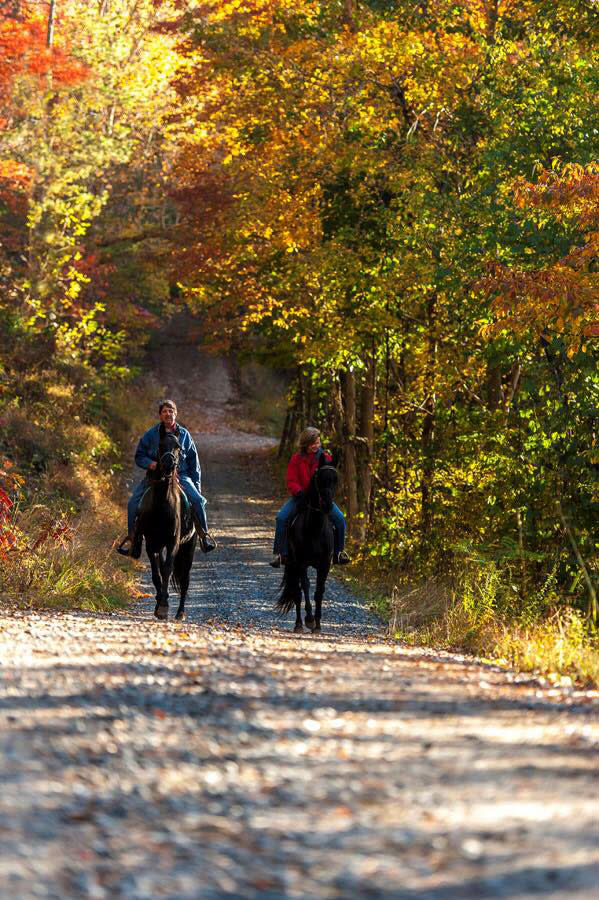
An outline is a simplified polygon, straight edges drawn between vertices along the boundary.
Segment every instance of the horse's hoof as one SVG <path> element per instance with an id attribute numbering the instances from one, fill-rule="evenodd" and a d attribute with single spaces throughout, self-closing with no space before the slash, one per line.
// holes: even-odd
<path id="1" fill-rule="evenodd" d="M 294 632 L 297 633 L 303 633 L 304 629 L 302 624 L 296 624 L 294 628 Z"/>
<path id="2" fill-rule="evenodd" d="M 319 632 L 321 632 L 321 628 L 320 623 L 316 623 L 316 621 L 311 629 L 312 633 Z"/>
<path id="3" fill-rule="evenodd" d="M 183 621 L 186 619 L 186 615 L 185 611 L 177 611 L 175 618 L 178 621 Z"/>
<path id="4" fill-rule="evenodd" d="M 168 619 L 168 606 L 158 606 L 157 604 L 154 614 L 157 619 L 163 621 Z"/>
<path id="5" fill-rule="evenodd" d="M 315 626 L 315 620 L 313 616 L 307 616 L 304 621 L 306 626 L 307 627 L 311 629 Z"/>

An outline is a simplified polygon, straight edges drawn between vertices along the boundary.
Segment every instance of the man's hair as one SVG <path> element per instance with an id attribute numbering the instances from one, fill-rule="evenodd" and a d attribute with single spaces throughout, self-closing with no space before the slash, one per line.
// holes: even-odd
<path id="1" fill-rule="evenodd" d="M 298 444 L 300 452 L 306 452 L 309 446 L 313 444 L 320 436 L 320 431 L 315 427 L 311 426 L 304 429 L 299 435 Z"/>
<path id="2" fill-rule="evenodd" d="M 177 410 L 177 407 L 175 402 L 171 399 L 165 399 L 160 401 L 158 409 L 159 416 L 165 406 L 173 409 L 176 414 Z"/>

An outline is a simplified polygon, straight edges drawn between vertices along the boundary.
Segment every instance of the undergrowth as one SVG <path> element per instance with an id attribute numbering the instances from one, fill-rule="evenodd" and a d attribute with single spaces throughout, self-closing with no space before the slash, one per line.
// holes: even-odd
<path id="1" fill-rule="evenodd" d="M 13 380 L 5 379 L 2 392 L 3 411 L 0 420 L 0 504 L 4 496 L 0 519 L 0 602 L 6 605 L 103 610 L 123 608 L 135 593 L 133 568 L 113 552 L 114 541 L 125 530 L 123 470 L 129 468 L 136 438 L 148 425 L 156 394 L 148 380 L 104 379 L 82 369 L 59 367 L 47 369 L 32 364 L 32 378 L 21 377 L 16 364 Z"/>
<path id="2" fill-rule="evenodd" d="M 565 603 L 557 592 L 554 568 L 538 587 L 520 591 L 508 568 L 503 569 L 494 562 L 468 561 L 454 578 L 429 579 L 411 588 L 394 586 L 386 605 L 391 631 L 397 638 L 410 644 L 465 651 L 522 670 L 542 674 L 555 681 L 567 679 L 588 685 L 599 685 L 599 630 L 584 613 Z"/>

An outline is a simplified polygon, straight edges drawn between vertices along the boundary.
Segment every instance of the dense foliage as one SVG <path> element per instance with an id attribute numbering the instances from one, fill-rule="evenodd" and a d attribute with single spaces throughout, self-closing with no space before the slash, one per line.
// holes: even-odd
<path id="1" fill-rule="evenodd" d="M 162 312 L 181 297 L 204 318 L 215 345 L 234 347 L 296 373 L 282 442 L 287 453 L 301 425 L 316 421 L 343 450 L 345 504 L 356 546 L 380 568 L 424 578 L 474 569 L 496 585 L 493 602 L 509 613 L 531 617 L 565 603 L 596 614 L 599 494 L 597 304 L 599 133 L 594 123 L 599 73 L 599 18 L 594 5 L 565 0 L 396 0 L 171 0 L 57 0 L 53 3 L 14 1 L 0 13 L 0 178 L 3 425 L 27 419 L 33 446 L 47 447 L 48 399 L 75 393 L 81 422 L 97 421 L 108 386 L 120 377 Z M 51 452 L 38 451 L 29 466 L 42 472 Z M 10 446 L 10 428 L 4 432 L 4 453 Z"/>
<path id="2" fill-rule="evenodd" d="M 120 512 L 110 501 L 113 471 L 121 461 L 120 440 L 130 438 L 123 415 L 123 385 L 135 358 L 157 321 L 156 313 L 170 302 L 169 277 L 161 258 L 169 246 L 164 236 L 176 213 L 163 184 L 171 152 L 166 119 L 175 95 L 170 83 L 177 59 L 169 37 L 155 31 L 156 5 L 150 0 L 53 0 L 13 0 L 0 9 L 0 471 L 0 592 L 97 604 L 123 595 L 125 581 L 107 561 Z M 74 529 L 76 514 L 85 507 L 86 530 Z M 173 5 L 162 3 L 166 18 Z"/>
<path id="3" fill-rule="evenodd" d="M 346 504 L 354 535 L 367 553 L 414 576 L 457 570 L 468 560 L 499 568 L 505 587 L 502 602 L 517 612 L 536 603 L 540 611 L 564 599 L 596 611 L 594 581 L 598 563 L 597 332 L 596 260 L 599 133 L 593 123 L 599 72 L 599 19 L 593 5 L 560 0 L 432 0 L 428 3 L 343 0 L 210 0 L 185 6 L 179 50 L 187 61 L 176 82 L 186 126 L 176 163 L 178 198 L 184 217 L 175 258 L 190 297 L 211 315 L 215 331 L 235 344 L 270 354 L 299 371 L 286 437 L 309 419 L 327 427 L 344 450 Z"/>

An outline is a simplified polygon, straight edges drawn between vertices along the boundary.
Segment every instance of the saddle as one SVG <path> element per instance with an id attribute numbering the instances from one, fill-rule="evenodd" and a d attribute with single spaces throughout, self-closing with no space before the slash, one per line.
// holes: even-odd
<path id="1" fill-rule="evenodd" d="M 184 543 L 191 539 L 195 531 L 195 528 L 193 516 L 193 511 L 189 500 L 181 487 L 180 486 L 181 502 L 181 538 L 180 542 Z"/>

